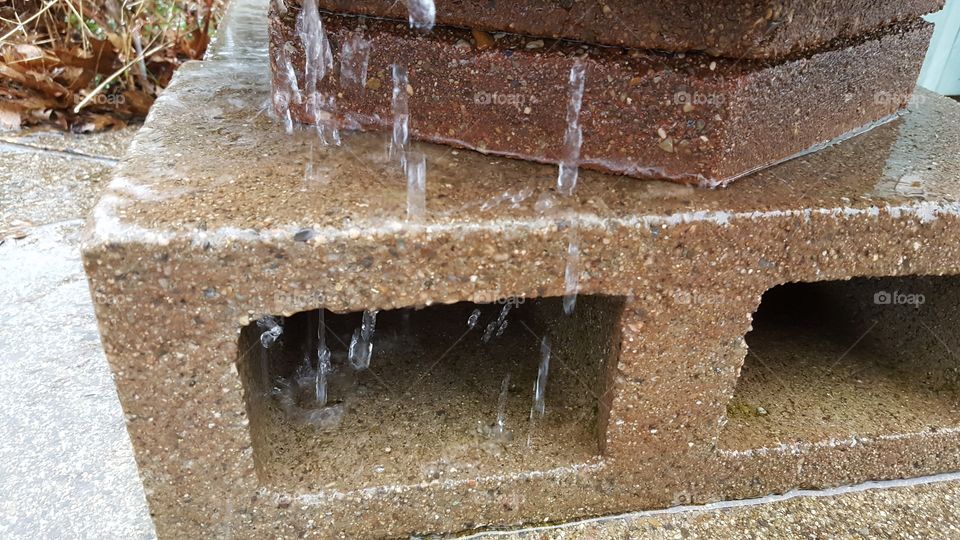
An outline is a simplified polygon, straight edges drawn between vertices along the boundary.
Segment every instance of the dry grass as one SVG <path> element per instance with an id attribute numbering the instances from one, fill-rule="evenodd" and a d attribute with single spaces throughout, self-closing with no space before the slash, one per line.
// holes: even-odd
<path id="1" fill-rule="evenodd" d="M 184 60 L 202 58 L 227 0 L 9 0 L 0 3 L 0 129 L 18 129 L 22 126 L 46 124 L 73 131 L 91 131 L 105 129 L 141 119 L 145 115 L 158 91 L 167 85 L 174 71 Z"/>

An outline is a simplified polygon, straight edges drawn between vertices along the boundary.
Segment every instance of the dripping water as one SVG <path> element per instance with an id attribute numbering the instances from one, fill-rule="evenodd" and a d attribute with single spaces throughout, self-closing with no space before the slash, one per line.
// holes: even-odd
<path id="1" fill-rule="evenodd" d="M 579 271 L 580 255 L 579 236 L 576 226 L 571 226 L 568 235 L 568 240 L 567 255 L 564 276 L 565 293 L 563 299 L 563 310 L 566 315 L 571 315 L 575 308 L 579 286 Z"/>
<path id="2" fill-rule="evenodd" d="M 257 326 L 264 330 L 261 334 L 259 339 L 261 346 L 261 368 L 263 387 L 268 389 L 270 382 L 268 356 L 268 349 L 272 347 L 279 339 L 283 332 L 282 323 L 272 316 L 267 316 L 257 320 Z"/>
<path id="3" fill-rule="evenodd" d="M 276 64 L 278 73 L 277 83 L 272 90 L 272 98 L 274 110 L 283 122 L 286 133 L 292 133 L 294 127 L 290 108 L 293 103 L 300 103 L 301 95 L 298 82 L 289 54 L 288 45 L 276 49 L 274 60 Z"/>
<path id="4" fill-rule="evenodd" d="M 304 70 L 305 78 L 305 88 L 311 92 L 315 91 L 317 83 L 323 80 L 333 65 L 333 57 L 329 42 L 319 14 L 316 0 L 304 0 L 296 22 L 296 31 L 301 42 L 305 58 Z"/>
<path id="5" fill-rule="evenodd" d="M 567 125 L 564 136 L 563 153 L 559 167 L 557 186 L 558 191 L 565 195 L 570 195 L 575 191 L 578 178 L 578 168 L 582 143 L 582 131 L 579 120 L 584 92 L 585 78 L 585 65 L 579 60 L 571 67 L 569 79 L 569 99 L 567 107 L 566 120 Z"/>
<path id="6" fill-rule="evenodd" d="M 313 92 L 312 96 L 308 103 L 308 107 L 315 120 L 314 124 L 320 143 L 325 146 L 340 146 L 342 142 L 334 115 L 336 108 L 336 102 L 333 96 L 324 97 L 320 92 Z"/>
<path id="7" fill-rule="evenodd" d="M 433 0 L 405 0 L 408 11 L 408 16 L 410 27 L 420 30 L 430 31 L 435 24 L 436 8 Z"/>
<path id="8" fill-rule="evenodd" d="M 548 377 L 551 352 L 551 346 L 548 338 L 545 336 L 541 339 L 540 348 L 540 361 L 537 378 L 535 382 L 534 390 L 533 405 L 531 409 L 530 418 L 532 420 L 537 416 L 542 417 L 545 412 L 545 391 Z"/>
<path id="9" fill-rule="evenodd" d="M 502 382 L 497 404 L 496 421 L 492 433 L 496 438 L 501 439 L 505 438 L 506 433 L 506 410 L 511 373 L 507 373 Z"/>
<path id="10" fill-rule="evenodd" d="M 348 351 L 348 359 L 351 365 L 358 370 L 369 369 L 373 348 L 372 339 L 374 334 L 378 310 L 367 310 L 363 312 L 361 326 L 354 331 Z"/>
<path id="11" fill-rule="evenodd" d="M 498 337 L 502 335 L 508 324 L 507 317 L 512 307 L 512 303 L 509 302 L 504 304 L 497 318 L 488 324 L 482 337 L 482 343 L 488 343 L 495 333 Z"/>
<path id="12" fill-rule="evenodd" d="M 407 219 L 414 220 L 422 218 L 425 214 L 426 210 L 426 158 L 424 154 L 419 152 L 408 152 L 405 162 L 405 168 L 407 183 Z"/>
<path id="13" fill-rule="evenodd" d="M 317 363 L 315 379 L 315 398 L 318 406 L 322 407 L 327 404 L 327 382 L 329 373 L 332 371 L 331 356 L 331 352 L 326 343 L 326 329 L 324 311 L 322 308 L 317 311 L 318 322 L 317 345 Z"/>
<path id="14" fill-rule="evenodd" d="M 479 318 L 481 314 L 481 309 L 474 309 L 469 316 L 467 321 L 467 325 L 469 329 L 475 328 L 478 322 Z"/>
<path id="15" fill-rule="evenodd" d="M 393 129 L 389 152 L 389 158 L 400 163 L 401 167 L 405 168 L 406 156 L 406 151 L 409 141 L 409 109 L 407 89 L 408 81 L 406 67 L 394 63 L 392 67 L 393 88 L 392 93 Z"/>
<path id="16" fill-rule="evenodd" d="M 353 86 L 362 90 L 366 88 L 370 53 L 371 51 L 371 42 L 364 37 L 362 33 L 358 31 L 342 42 L 340 74 L 341 72 L 341 84 L 347 86 Z"/>
<path id="17" fill-rule="evenodd" d="M 325 96 L 317 90 L 318 83 L 325 79 L 333 66 L 333 56 L 330 44 L 318 10 L 316 0 L 304 0 L 302 8 L 297 18 L 296 31 L 301 42 L 304 55 L 304 90 L 309 96 L 305 104 L 307 115 L 313 119 L 320 142 L 325 145 L 340 145 L 341 141 L 334 114 L 336 109 L 335 96 Z"/>

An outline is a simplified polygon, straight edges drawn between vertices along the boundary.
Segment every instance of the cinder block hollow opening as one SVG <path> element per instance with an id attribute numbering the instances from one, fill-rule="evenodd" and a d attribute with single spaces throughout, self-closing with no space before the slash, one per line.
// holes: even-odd
<path id="1" fill-rule="evenodd" d="M 828 440 L 871 439 L 892 435 L 907 436 L 960 427 L 960 277 L 917 276 L 900 278 L 857 278 L 847 281 L 786 284 L 766 291 L 746 339 L 749 350 L 721 431 L 719 446 L 724 449 L 742 450 L 802 442 L 814 443 Z"/>
<path id="2" fill-rule="evenodd" d="M 316 310 L 250 324 L 241 331 L 238 364 L 245 389 L 255 464 L 262 484 L 296 490 L 342 489 L 412 484 L 436 480 L 461 480 L 544 470 L 592 462 L 598 458 L 606 425 L 606 390 L 616 361 L 622 298 L 581 295 L 571 316 L 564 315 L 561 298 L 509 299 L 485 305 L 465 303 L 378 312 L 375 322 L 369 368 L 361 368 L 364 346 L 362 313 L 336 314 L 323 310 L 323 340 L 330 352 L 330 367 L 321 378 L 317 370 L 319 314 Z M 544 414 L 538 414 L 534 389 L 541 378 L 545 341 L 551 352 L 543 388 Z M 269 333 L 275 319 L 283 330 L 272 344 Z M 326 405 L 317 402 L 317 385 L 326 390 Z M 355 333 L 359 338 L 352 357 L 349 352 Z"/>

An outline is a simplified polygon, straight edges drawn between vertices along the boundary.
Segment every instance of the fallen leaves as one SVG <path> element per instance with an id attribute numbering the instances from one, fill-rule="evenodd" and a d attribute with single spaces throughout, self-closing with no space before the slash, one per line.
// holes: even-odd
<path id="1" fill-rule="evenodd" d="M 62 0 L 14 0 L 0 8 L 0 63 L 0 130 L 14 130 L 40 124 L 77 132 L 99 131 L 121 127 L 146 115 L 158 92 L 168 84 L 176 68 L 185 60 L 202 58 L 223 7 L 223 0 L 173 1 L 142 0 L 137 2 Z"/>

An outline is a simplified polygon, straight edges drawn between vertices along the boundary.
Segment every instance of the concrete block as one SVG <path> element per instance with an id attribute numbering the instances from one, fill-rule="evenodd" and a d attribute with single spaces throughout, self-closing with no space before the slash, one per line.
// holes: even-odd
<path id="1" fill-rule="evenodd" d="M 378 134 L 344 133 L 342 147 L 322 147 L 309 129 L 288 134 L 265 112 L 270 90 L 263 3 L 235 3 L 210 61 L 186 64 L 154 108 L 89 221 L 82 255 L 93 293 L 101 330 L 159 536 L 385 536 L 499 527 L 670 506 L 954 470 L 959 460 L 954 306 L 959 272 L 960 105 L 921 91 L 907 115 L 851 140 L 759 173 L 726 190 L 703 190 L 583 172 L 574 196 L 555 194 L 556 168 L 422 144 L 427 164 L 426 213 L 407 215 L 407 185 Z M 305 407 L 297 367 L 316 344 L 320 309 L 333 365 L 326 409 Z M 379 310 L 369 370 L 352 370 L 347 351 L 365 310 Z M 544 417 L 531 413 L 545 338 L 552 348 Z M 283 332 L 270 349 L 261 344 L 267 316 L 283 319 Z M 571 316 L 563 308 L 572 286 L 579 293 Z"/>

